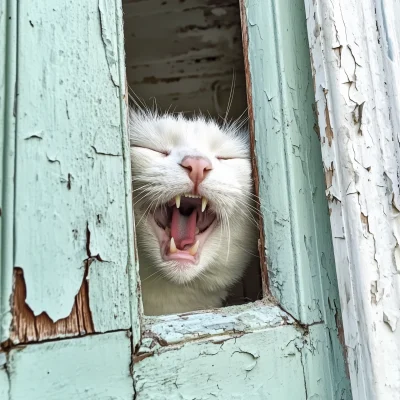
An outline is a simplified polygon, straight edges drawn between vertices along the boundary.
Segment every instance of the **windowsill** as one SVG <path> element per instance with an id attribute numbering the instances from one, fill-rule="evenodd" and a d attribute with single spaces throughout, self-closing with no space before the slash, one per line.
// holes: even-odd
<path id="1" fill-rule="evenodd" d="M 145 316 L 143 318 L 141 347 L 139 353 L 153 352 L 159 348 L 162 347 L 205 338 L 209 339 L 217 335 L 219 340 L 224 334 L 233 337 L 240 336 L 246 333 L 272 328 L 283 325 L 292 325 L 295 321 L 290 316 L 277 306 L 265 300 L 261 300 L 253 303 L 242 305 L 175 315 L 171 315 L 155 317 Z"/>

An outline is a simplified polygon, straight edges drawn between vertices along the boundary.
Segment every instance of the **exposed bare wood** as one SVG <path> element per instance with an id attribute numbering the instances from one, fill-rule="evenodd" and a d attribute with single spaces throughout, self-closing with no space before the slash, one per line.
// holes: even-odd
<path id="1" fill-rule="evenodd" d="M 14 268 L 14 277 L 13 308 L 12 306 L 13 317 L 11 339 L 14 344 L 33 342 L 60 337 L 85 335 L 94 332 L 93 323 L 89 305 L 89 291 L 87 279 L 89 265 L 89 261 L 85 261 L 86 269 L 81 287 L 75 298 L 73 307 L 69 316 L 53 322 L 45 311 L 36 316 L 26 302 L 26 298 L 27 290 L 24 278 L 23 269 L 18 267 Z"/>

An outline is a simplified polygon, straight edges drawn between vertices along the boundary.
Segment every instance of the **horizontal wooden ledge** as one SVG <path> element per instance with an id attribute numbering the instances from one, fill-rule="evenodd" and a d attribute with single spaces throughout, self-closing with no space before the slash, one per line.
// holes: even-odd
<path id="1" fill-rule="evenodd" d="M 239 306 L 234 306 L 204 311 L 156 317 L 144 316 L 142 327 L 142 344 L 139 352 L 154 351 L 156 347 L 171 345 L 194 340 L 216 337 L 216 341 L 223 336 L 235 337 L 248 333 L 260 330 L 286 325 L 298 325 L 295 320 L 278 306 L 263 300 Z"/>

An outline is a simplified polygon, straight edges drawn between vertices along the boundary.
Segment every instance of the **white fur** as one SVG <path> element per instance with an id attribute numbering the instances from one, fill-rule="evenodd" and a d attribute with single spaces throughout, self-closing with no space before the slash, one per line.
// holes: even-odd
<path id="1" fill-rule="evenodd" d="M 129 127 L 133 178 L 133 189 L 134 207 L 140 266 L 140 273 L 145 315 L 155 315 L 177 313 L 209 308 L 220 307 L 230 288 L 242 275 L 252 253 L 255 253 L 257 231 L 251 211 L 253 201 L 250 157 L 248 139 L 246 132 L 241 132 L 237 126 L 224 124 L 221 128 L 215 121 L 199 117 L 187 119 L 181 115 L 159 115 L 155 113 L 131 110 Z M 218 216 L 217 225 L 205 242 L 201 250 L 199 263 L 188 268 L 179 268 L 177 261 L 164 261 L 161 255 L 159 242 L 155 234 L 154 219 L 151 213 L 156 207 L 168 202 L 177 195 L 190 192 L 193 186 L 186 170 L 179 165 L 183 158 L 187 156 L 204 156 L 211 160 L 213 168 L 199 186 L 199 193 L 209 199 L 209 204 Z M 217 158 L 230 158 L 225 161 Z"/>

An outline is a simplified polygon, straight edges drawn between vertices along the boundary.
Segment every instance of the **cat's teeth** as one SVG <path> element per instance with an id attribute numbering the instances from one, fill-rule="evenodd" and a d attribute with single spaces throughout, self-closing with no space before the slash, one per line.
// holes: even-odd
<path id="1" fill-rule="evenodd" d="M 200 231 L 198 227 L 196 227 L 195 234 L 199 234 Z"/>
<path id="2" fill-rule="evenodd" d="M 201 211 L 204 212 L 206 208 L 208 200 L 204 197 L 202 197 L 202 206 Z"/>
<path id="3" fill-rule="evenodd" d="M 176 206 L 176 208 L 180 208 L 181 199 L 181 195 L 177 195 L 175 198 Z"/>
<path id="4" fill-rule="evenodd" d="M 195 256 L 198 250 L 199 244 L 199 240 L 197 240 L 195 244 L 189 249 L 189 253 L 190 255 Z"/>
<path id="5" fill-rule="evenodd" d="M 172 254 L 177 252 L 177 250 L 174 239 L 175 238 L 171 237 L 170 246 L 170 253 Z"/>

